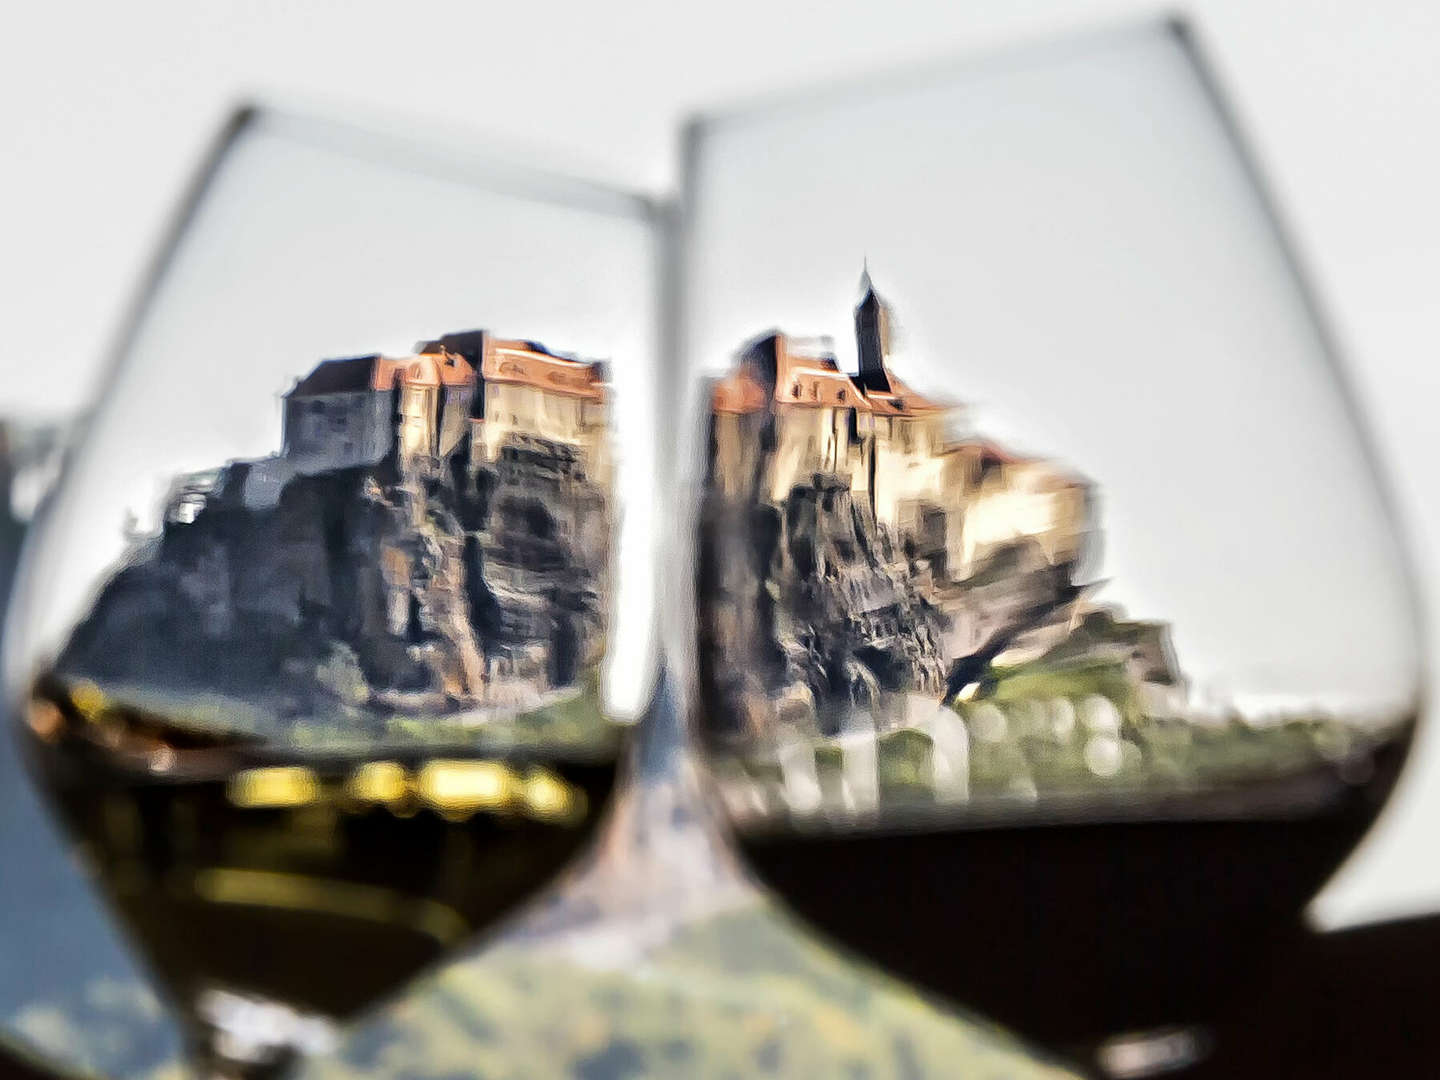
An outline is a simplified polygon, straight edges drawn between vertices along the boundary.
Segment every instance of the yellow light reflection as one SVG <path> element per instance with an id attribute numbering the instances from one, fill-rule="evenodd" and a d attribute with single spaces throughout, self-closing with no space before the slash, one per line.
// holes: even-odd
<path id="1" fill-rule="evenodd" d="M 345 783 L 345 794 L 357 802 L 376 803 L 394 803 L 405 799 L 409 792 L 409 777 L 405 768 L 395 761 L 374 761 L 358 766 Z"/>
<path id="2" fill-rule="evenodd" d="M 103 691 L 94 683 L 87 680 L 76 682 L 70 692 L 71 703 L 78 713 L 88 721 L 94 722 L 100 719 L 108 705 L 108 701 Z"/>
<path id="3" fill-rule="evenodd" d="M 469 933 L 469 924 L 459 913 L 444 904 L 380 887 L 294 874 L 229 867 L 213 867 L 198 871 L 193 878 L 194 893 L 210 903 L 270 908 L 324 914 L 365 921 L 406 925 L 442 944 L 453 943 Z"/>
<path id="4" fill-rule="evenodd" d="M 438 811 L 452 814 L 488 810 L 504 810 L 511 806 L 522 786 L 521 778 L 510 767 L 498 762 L 447 760 L 436 760 L 428 763 L 421 769 L 416 781 L 417 793 L 425 804 Z"/>
<path id="5" fill-rule="evenodd" d="M 584 791 L 543 768 L 537 767 L 531 769 L 524 782 L 523 794 L 526 811 L 530 816 L 543 821 L 566 822 L 583 819 L 587 809 L 587 799 Z"/>
<path id="6" fill-rule="evenodd" d="M 245 808 L 285 808 L 303 806 L 316 802 L 321 797 L 321 784 L 313 769 L 301 766 L 283 766 L 250 769 L 237 773 L 227 784 L 227 797 L 234 806 Z"/>

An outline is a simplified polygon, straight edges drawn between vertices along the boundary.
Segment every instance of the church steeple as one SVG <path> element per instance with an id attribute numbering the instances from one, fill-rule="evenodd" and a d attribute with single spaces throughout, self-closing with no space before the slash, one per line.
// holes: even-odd
<path id="1" fill-rule="evenodd" d="M 855 310 L 855 324 L 859 358 L 859 380 L 867 391 L 890 391 L 890 381 L 884 361 L 891 348 L 891 319 L 889 307 L 876 291 L 868 271 L 868 260 L 860 281 L 862 297 Z"/>

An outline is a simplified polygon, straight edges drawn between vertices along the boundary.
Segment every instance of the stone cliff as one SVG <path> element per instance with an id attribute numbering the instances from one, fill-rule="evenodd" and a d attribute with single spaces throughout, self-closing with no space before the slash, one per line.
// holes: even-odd
<path id="1" fill-rule="evenodd" d="M 826 736 L 839 732 L 849 710 L 865 710 L 882 729 L 903 723 L 906 696 L 920 695 L 938 702 L 979 681 L 992 660 L 1017 642 L 1062 622 L 1081 592 L 1071 579 L 1072 566 L 1051 564 L 1031 541 L 1000 547 L 960 584 L 939 583 L 912 546 L 875 521 L 845 484 L 818 474 L 810 484 L 797 485 L 780 504 L 724 497 L 711 488 L 704 503 L 698 583 L 702 677 L 712 703 L 707 733 L 723 741 L 762 736 L 778 724 Z"/>
<path id="2" fill-rule="evenodd" d="M 603 651 L 611 516 L 606 490 L 586 476 L 573 448 L 541 438 L 515 436 L 493 462 L 471 463 L 464 454 L 402 464 L 394 453 L 374 466 L 340 469 L 292 478 L 272 509 L 247 506 L 243 495 L 248 463 L 228 465 L 197 511 L 167 516 L 161 535 L 146 542 L 104 588 L 57 662 L 61 674 L 176 691 L 191 689 L 251 700 L 293 721 L 340 706 L 359 711 L 524 710 L 579 686 L 597 667 Z"/>

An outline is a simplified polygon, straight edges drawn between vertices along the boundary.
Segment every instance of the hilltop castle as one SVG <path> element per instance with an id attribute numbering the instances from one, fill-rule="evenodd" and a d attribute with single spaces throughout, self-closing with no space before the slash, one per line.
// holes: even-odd
<path id="1" fill-rule="evenodd" d="M 711 491 L 718 497 L 780 506 L 799 488 L 843 488 L 868 520 L 941 587 L 969 579 L 981 563 L 1001 549 L 1022 542 L 1035 546 L 1054 567 L 1076 564 L 1092 531 L 1090 485 L 1048 461 L 1017 456 L 979 438 L 950 438 L 949 429 L 959 410 L 932 400 L 907 386 L 891 369 L 892 314 L 865 273 L 855 319 L 860 371 L 853 376 L 840 372 L 833 356 L 809 342 L 774 333 L 754 341 L 742 352 L 734 370 L 713 388 Z"/>
<path id="2" fill-rule="evenodd" d="M 257 625 L 276 640 L 298 633 L 302 649 L 348 648 L 360 667 L 358 698 L 396 703 L 439 695 L 452 703 L 523 708 L 588 680 L 601 659 L 608 606 L 613 511 L 604 365 L 552 354 L 534 342 L 503 339 L 484 331 L 467 331 L 420 343 L 409 357 L 372 355 L 322 361 L 284 395 L 283 445 L 277 454 L 179 478 L 170 493 L 157 559 L 140 567 L 105 599 L 120 612 L 122 592 L 146 602 L 173 590 L 192 611 L 199 638 L 228 640 Z"/>
<path id="3" fill-rule="evenodd" d="M 982 439 L 950 434 L 959 410 L 928 398 L 904 383 L 891 369 L 892 315 L 866 275 L 854 317 L 860 371 L 846 375 L 825 348 L 775 332 L 746 345 L 731 372 L 713 385 L 700 573 L 702 668 L 734 734 L 765 732 L 778 722 L 834 727 L 847 707 L 888 715 L 915 695 L 933 702 L 955 692 L 950 681 L 969 679 L 961 660 L 988 656 L 1045 621 L 1064 623 L 1082 592 L 1074 580 L 1094 533 L 1090 484 L 1047 461 L 1015 456 Z"/>
<path id="4" fill-rule="evenodd" d="M 323 361 L 284 395 L 283 450 L 279 455 L 250 464 L 244 480 L 244 502 L 253 509 L 274 506 L 284 486 L 296 476 L 376 465 L 393 453 L 404 473 L 428 475 L 460 454 L 472 476 L 482 467 L 496 463 L 503 452 L 522 452 L 527 441 L 543 440 L 547 454 L 564 456 L 583 478 L 608 488 L 610 463 L 604 365 L 553 354 L 535 342 L 503 339 L 484 331 L 466 331 L 419 343 L 413 356 L 394 358 L 377 354 Z"/>
<path id="5" fill-rule="evenodd" d="M 774 333 L 754 341 L 741 353 L 736 369 L 713 386 L 711 484 L 718 495 L 780 505 L 798 486 L 841 484 L 877 525 L 924 558 L 940 579 L 955 581 L 969 577 L 978 563 L 1000 547 L 1022 539 L 1034 540 L 1055 565 L 1076 560 L 1088 531 L 1089 484 L 1046 461 L 1018 457 L 980 439 L 950 439 L 948 429 L 957 411 L 911 389 L 890 369 L 891 313 L 865 274 L 863 296 L 854 313 L 860 372 L 851 376 L 840 371 L 834 358 L 811 341 Z"/>

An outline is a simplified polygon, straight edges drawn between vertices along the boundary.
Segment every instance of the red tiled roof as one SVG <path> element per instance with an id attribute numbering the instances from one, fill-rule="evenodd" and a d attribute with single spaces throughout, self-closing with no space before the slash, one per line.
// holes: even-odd
<path id="1" fill-rule="evenodd" d="M 474 370 L 465 359 L 455 353 L 441 352 L 437 353 L 424 353 L 394 361 L 395 371 L 389 374 L 391 384 L 397 373 L 402 381 L 410 385 L 437 386 L 468 386 L 474 383 Z M 381 379 L 377 369 L 377 383 Z"/>
<path id="2" fill-rule="evenodd" d="M 766 392 L 764 386 L 745 368 L 741 367 L 713 383 L 711 406 L 713 411 L 734 414 L 747 414 L 759 411 L 765 407 Z"/>
<path id="3" fill-rule="evenodd" d="M 436 354 L 429 353 L 397 358 L 374 354 L 358 357 L 323 361 L 305 377 L 297 382 L 287 396 L 308 396 L 369 391 L 391 390 L 399 380 L 421 385 L 471 385 L 474 380 L 474 370 L 461 356 L 445 352 Z"/>
<path id="4" fill-rule="evenodd" d="M 576 360 L 537 350 L 532 343 L 521 341 L 486 339 L 481 373 L 486 381 L 529 385 L 552 392 L 601 402 L 605 396 L 604 372 L 602 364 Z"/>

